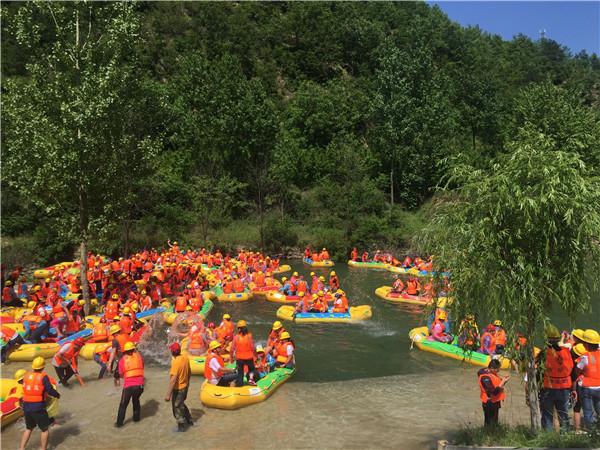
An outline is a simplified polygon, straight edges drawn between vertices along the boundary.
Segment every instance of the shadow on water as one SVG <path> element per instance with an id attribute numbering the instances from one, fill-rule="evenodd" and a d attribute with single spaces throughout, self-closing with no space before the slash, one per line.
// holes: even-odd
<path id="1" fill-rule="evenodd" d="M 50 435 L 49 439 L 50 447 L 57 447 L 61 444 L 68 438 L 79 435 L 81 433 L 81 429 L 77 425 L 73 424 L 64 425 L 52 427 L 50 431 Z"/>
<path id="2" fill-rule="evenodd" d="M 193 420 L 196 421 L 200 420 L 205 415 L 205 411 L 203 409 L 195 408 L 190 408 L 190 413 L 192 417 Z"/>

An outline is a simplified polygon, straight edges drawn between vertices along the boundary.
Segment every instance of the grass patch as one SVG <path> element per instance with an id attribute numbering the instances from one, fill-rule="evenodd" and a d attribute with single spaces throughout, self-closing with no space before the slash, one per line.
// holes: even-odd
<path id="1" fill-rule="evenodd" d="M 525 426 L 508 427 L 502 425 L 494 429 L 487 429 L 483 427 L 471 427 L 467 426 L 458 430 L 450 439 L 453 444 L 462 445 L 495 446 L 532 447 L 575 448 L 595 448 L 600 446 L 600 434 L 598 431 L 588 434 L 576 434 L 573 432 L 559 433 L 555 432 L 546 432 L 534 433 L 529 427 Z"/>

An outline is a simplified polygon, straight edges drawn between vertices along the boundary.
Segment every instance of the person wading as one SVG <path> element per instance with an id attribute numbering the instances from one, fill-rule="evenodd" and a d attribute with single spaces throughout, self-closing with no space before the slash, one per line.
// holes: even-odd
<path id="1" fill-rule="evenodd" d="M 140 398 L 144 389 L 144 364 L 143 359 L 140 353 L 136 351 L 134 342 L 128 342 L 124 344 L 123 355 L 120 359 L 118 365 L 118 369 L 115 373 L 115 385 L 119 385 L 119 378 L 123 376 L 124 380 L 123 389 L 116 422 L 114 427 L 122 427 L 124 422 L 125 414 L 130 401 L 132 401 L 133 407 L 133 422 L 139 422 L 141 410 L 140 403 Z"/>
<path id="2" fill-rule="evenodd" d="M 185 431 L 187 425 L 194 425 L 189 410 L 185 404 L 187 396 L 191 372 L 189 358 L 185 355 L 181 355 L 181 348 L 179 343 L 175 342 L 169 346 L 173 358 L 171 364 L 170 373 L 170 379 L 167 393 L 165 397 L 166 402 L 171 401 L 173 414 L 178 423 L 178 431 Z"/>

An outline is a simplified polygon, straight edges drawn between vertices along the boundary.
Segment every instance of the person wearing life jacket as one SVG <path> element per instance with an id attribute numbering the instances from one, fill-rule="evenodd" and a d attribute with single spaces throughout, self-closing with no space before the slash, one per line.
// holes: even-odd
<path id="1" fill-rule="evenodd" d="M 295 346 L 291 340 L 291 336 L 289 332 L 286 331 L 281 333 L 280 337 L 280 341 L 275 347 L 274 357 L 276 358 L 275 367 L 283 367 L 291 369 L 295 368 L 295 359 L 294 352 Z"/>
<path id="2" fill-rule="evenodd" d="M 296 295 L 300 295 L 301 292 L 305 294 L 307 293 L 308 289 L 308 285 L 306 281 L 302 275 L 301 275 L 298 280 L 296 288 Z"/>
<path id="3" fill-rule="evenodd" d="M 441 342 L 446 343 L 452 342 L 453 338 L 450 334 L 446 332 L 446 327 L 447 313 L 444 311 L 440 311 L 437 318 L 434 321 L 431 327 L 430 334 L 428 340 Z"/>
<path id="4" fill-rule="evenodd" d="M 27 281 L 25 276 L 22 276 L 19 281 L 18 285 L 17 286 L 17 296 L 20 298 L 26 298 L 29 296 L 28 287 L 26 281 Z"/>
<path id="5" fill-rule="evenodd" d="M 97 379 L 102 379 L 107 372 L 111 373 L 110 372 L 108 364 L 111 359 L 111 355 L 113 354 L 115 350 L 112 346 L 112 342 L 101 342 L 96 345 L 94 349 L 94 353 L 93 358 L 96 363 L 100 366 L 100 371 Z"/>
<path id="6" fill-rule="evenodd" d="M 495 320 L 493 324 L 494 328 L 493 335 L 494 333 L 494 341 L 496 346 L 493 354 L 498 354 L 500 355 L 504 353 L 505 348 L 507 339 L 505 331 L 502 326 L 502 322 L 499 320 Z"/>
<path id="7" fill-rule="evenodd" d="M 104 316 L 108 322 L 112 321 L 115 316 L 118 315 L 120 306 L 119 295 L 115 293 L 111 295 L 111 299 L 107 301 L 104 310 Z"/>
<path id="8" fill-rule="evenodd" d="M 356 247 L 354 247 L 351 252 L 350 259 L 353 261 L 357 261 L 358 257 L 358 252 Z"/>
<path id="9" fill-rule="evenodd" d="M 14 289 L 12 280 L 7 280 L 2 291 L 2 306 L 13 306 L 17 307 L 22 306 L 22 303 Z"/>
<path id="10" fill-rule="evenodd" d="M 415 277 L 409 279 L 407 283 L 406 293 L 409 295 L 413 295 L 414 296 L 418 295 L 421 288 L 421 286 L 419 282 Z"/>
<path id="11" fill-rule="evenodd" d="M 484 330 L 481 336 L 480 341 L 480 345 L 479 352 L 489 355 L 494 355 L 496 347 L 495 338 L 495 328 L 493 324 L 489 324 Z"/>
<path id="12" fill-rule="evenodd" d="M 340 289 L 338 289 L 334 295 L 334 299 L 333 310 L 334 313 L 347 313 L 349 308 L 348 306 L 348 302 L 346 297 L 345 292 Z"/>
<path id="13" fill-rule="evenodd" d="M 282 287 L 277 290 L 284 295 L 288 296 L 291 295 L 291 283 L 288 279 L 287 277 L 282 277 L 281 281 L 282 283 Z"/>
<path id="14" fill-rule="evenodd" d="M 310 291 L 312 294 L 316 294 L 320 289 L 319 286 L 320 282 L 318 277 L 316 276 L 315 272 L 311 272 L 311 287 Z"/>
<path id="15" fill-rule="evenodd" d="M 368 262 L 369 260 L 369 255 L 367 251 L 366 250 L 362 253 L 361 257 L 361 261 L 364 262 Z"/>
<path id="16" fill-rule="evenodd" d="M 296 312 L 300 312 L 305 313 L 309 310 L 309 298 L 304 292 L 300 292 L 298 295 L 299 299 L 296 305 L 295 310 Z"/>
<path id="17" fill-rule="evenodd" d="M 23 434 L 20 444 L 20 449 L 25 449 L 33 430 L 39 426 L 41 433 L 41 449 L 46 450 L 48 445 L 49 435 L 48 429 L 51 423 L 46 408 L 46 400 L 47 396 L 53 397 L 59 399 L 60 395 L 52 385 L 52 379 L 44 372 L 45 362 L 44 357 L 38 356 L 32 362 L 32 372 L 25 372 L 23 379 L 23 396 L 21 405 L 24 415 L 26 428 Z"/>
<path id="18" fill-rule="evenodd" d="M 73 375 L 78 374 L 78 366 L 77 362 L 79 353 L 85 342 L 83 338 L 77 338 L 70 342 L 66 343 L 57 351 L 52 360 L 52 364 L 54 367 L 61 384 L 66 387 L 69 385 L 68 381 Z"/>
<path id="19" fill-rule="evenodd" d="M 176 313 L 180 313 L 185 312 L 187 305 L 188 307 L 188 302 L 187 298 L 183 295 L 178 295 L 175 302 L 174 310 Z"/>
<path id="20" fill-rule="evenodd" d="M 130 335 L 132 333 L 133 329 L 133 321 L 131 317 L 130 316 L 130 309 L 129 307 L 125 307 L 120 317 L 119 324 L 121 328 L 122 333 Z"/>
<path id="21" fill-rule="evenodd" d="M 407 255 L 404 259 L 401 266 L 406 269 L 411 268 L 413 264 L 411 259 L 410 256 Z"/>
<path id="22" fill-rule="evenodd" d="M 148 295 L 146 290 L 142 290 L 140 293 L 141 295 L 140 299 L 141 311 L 148 311 L 146 310 L 152 309 L 153 303 L 152 298 Z"/>
<path id="23" fill-rule="evenodd" d="M 118 370 L 115 370 L 115 383 L 117 386 L 123 377 L 123 389 L 119 406 L 115 427 L 119 428 L 123 426 L 126 411 L 130 401 L 133 403 L 133 421 L 136 422 L 140 421 L 141 408 L 140 405 L 140 398 L 144 389 L 144 363 L 142 355 L 136 351 L 136 345 L 132 342 L 127 342 L 124 346 L 123 351 L 123 355 L 120 359 L 118 365 Z"/>
<path id="24" fill-rule="evenodd" d="M 315 251 L 315 252 L 312 253 L 311 258 L 313 261 L 314 262 L 320 262 L 321 260 L 320 254 Z"/>
<path id="25" fill-rule="evenodd" d="M 580 360 L 580 359 L 587 351 L 583 342 L 580 342 L 572 346 L 571 350 L 571 354 L 574 365 L 574 369 L 571 374 L 572 383 L 571 398 L 575 400 L 573 407 L 573 415 L 574 427 L 576 432 L 581 429 L 582 392 L 582 386 L 581 386 L 583 377 L 576 367 Z M 581 331 L 583 335 L 583 330 L 574 330 L 577 331 Z"/>
<path id="26" fill-rule="evenodd" d="M 0 339 L 2 343 L 1 352 L 1 362 L 4 363 L 9 353 L 14 349 L 25 343 L 25 341 L 21 335 L 11 328 L 3 325 L 0 325 Z"/>
<path id="27" fill-rule="evenodd" d="M 334 292 L 338 290 L 340 288 L 340 284 L 339 279 L 335 271 L 331 271 L 330 273 L 329 284 L 330 290 Z"/>
<path id="28" fill-rule="evenodd" d="M 89 342 L 109 342 L 109 326 L 106 322 L 106 319 L 102 316 L 99 321 L 93 326 L 93 332 L 92 336 L 89 340 Z"/>
<path id="29" fill-rule="evenodd" d="M 222 321 L 217 329 L 218 340 L 224 343 L 232 341 L 233 337 L 234 330 L 234 326 L 231 320 L 231 316 L 229 314 L 225 313 Z"/>
<path id="30" fill-rule="evenodd" d="M 199 321 L 191 326 L 187 334 L 188 339 L 187 344 L 187 350 L 190 355 L 195 356 L 200 356 L 205 354 L 208 346 L 209 341 L 206 340 L 206 333 L 202 324 L 201 321 Z"/>
<path id="31" fill-rule="evenodd" d="M 24 336 L 25 343 L 38 343 L 42 341 L 43 337 L 47 335 L 49 331 L 48 315 L 42 306 L 37 314 L 27 314 L 21 318 L 23 326 L 25 331 Z"/>
<path id="32" fill-rule="evenodd" d="M 391 292 L 399 294 L 403 292 L 405 288 L 405 286 L 403 282 L 399 276 L 396 276 L 396 278 L 393 283 L 392 287 Z"/>
<path id="33" fill-rule="evenodd" d="M 214 322 L 209 322 L 205 328 L 205 341 L 211 343 L 213 340 L 217 340 L 217 335 L 216 328 Z"/>
<path id="34" fill-rule="evenodd" d="M 310 259 L 311 255 L 311 251 L 309 247 L 306 247 L 304 251 L 304 258 L 309 259 Z"/>
<path id="35" fill-rule="evenodd" d="M 247 328 L 247 324 L 245 320 L 239 320 L 237 323 L 237 333 L 233 339 L 231 349 L 231 355 L 236 361 L 237 377 L 236 382 L 236 386 L 239 387 L 243 386 L 244 369 L 247 368 L 248 384 L 255 385 L 254 374 L 255 370 L 254 361 L 255 356 L 254 351 L 255 346 L 253 340 L 252 335 Z"/>
<path id="36" fill-rule="evenodd" d="M 501 364 L 499 360 L 492 358 L 487 368 L 483 368 L 478 371 L 478 382 L 480 389 L 480 397 L 484 413 L 484 423 L 485 427 L 494 427 L 498 426 L 499 410 L 501 407 L 501 403 L 505 398 L 505 385 L 511 376 L 501 377 L 498 374 Z"/>
<path id="37" fill-rule="evenodd" d="M 232 287 L 234 292 L 239 293 L 245 292 L 244 291 L 244 285 L 242 281 L 239 277 L 240 276 L 235 275 L 233 278 Z"/>
<path id="38" fill-rule="evenodd" d="M 584 420 L 584 427 L 590 431 L 596 427 L 600 414 L 600 351 L 599 347 L 600 341 L 600 336 L 598 332 L 592 329 L 586 329 L 580 338 L 587 352 L 581 356 L 577 365 L 577 374 L 581 376 L 582 405 Z"/>
<path id="39" fill-rule="evenodd" d="M 267 375 L 270 371 L 270 366 L 268 362 L 267 357 L 265 350 L 261 345 L 257 345 L 255 351 L 256 356 L 255 361 L 255 367 L 256 369 L 254 379 L 257 380 Z"/>
<path id="40" fill-rule="evenodd" d="M 329 261 L 330 259 L 330 255 L 326 248 L 323 248 L 320 254 L 320 259 L 323 261 Z"/>
<path id="41" fill-rule="evenodd" d="M 459 326 L 458 332 L 457 343 L 459 347 L 465 347 L 470 350 L 475 351 L 477 350 L 477 343 L 479 339 L 479 330 L 477 324 L 473 315 L 468 313 L 461 322 Z"/>
<path id="42" fill-rule="evenodd" d="M 271 331 L 269 333 L 266 346 L 269 348 L 273 348 L 280 340 L 280 336 L 285 330 L 281 321 L 278 320 L 273 323 Z"/>
<path id="43" fill-rule="evenodd" d="M 234 369 L 226 368 L 222 355 L 225 350 L 225 348 L 220 341 L 214 340 L 209 343 L 209 352 L 205 362 L 204 376 L 208 383 L 219 386 L 229 387 L 232 381 L 236 381 L 237 375 Z"/>
<path id="44" fill-rule="evenodd" d="M 537 357 L 536 362 L 544 361 L 543 387 L 540 392 L 541 425 L 545 430 L 549 431 L 553 430 L 553 421 L 554 411 L 556 408 L 561 428 L 565 431 L 569 426 L 569 400 L 572 384 L 571 373 L 574 367 L 569 349 L 559 346 L 561 335 L 558 329 L 553 325 L 548 325 L 545 330 L 547 340 L 546 347 Z"/>

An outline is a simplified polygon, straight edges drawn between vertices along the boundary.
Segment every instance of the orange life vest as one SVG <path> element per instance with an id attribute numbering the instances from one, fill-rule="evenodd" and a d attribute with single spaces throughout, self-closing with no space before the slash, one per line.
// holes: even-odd
<path id="1" fill-rule="evenodd" d="M 101 361 L 106 362 L 110 359 L 110 351 L 112 347 L 112 343 L 104 343 L 97 345 L 94 350 L 94 354 L 96 354 L 100 356 Z"/>
<path id="2" fill-rule="evenodd" d="M 417 282 L 413 280 L 409 280 L 407 283 L 407 294 L 411 295 L 415 295 L 418 293 L 417 288 Z"/>
<path id="3" fill-rule="evenodd" d="M 64 345 L 68 346 L 68 350 L 60 355 L 60 358 L 57 350 L 57 352 L 53 358 L 53 360 L 56 365 L 60 365 L 62 363 L 61 359 L 67 361 L 72 362 L 74 357 L 76 353 L 74 343 L 70 342 Z M 63 347 L 62 347 L 58 350 L 60 351 Z"/>
<path id="4" fill-rule="evenodd" d="M 43 380 L 46 375 L 46 372 L 27 372 L 23 380 L 23 402 L 40 402 L 44 401 L 44 389 Z"/>
<path id="5" fill-rule="evenodd" d="M 587 358 L 588 362 L 583 371 L 583 376 L 582 387 L 596 387 L 600 386 L 600 350 L 596 350 L 591 352 L 586 353 Z"/>
<path id="6" fill-rule="evenodd" d="M 506 340 L 507 340 L 506 336 L 506 332 L 501 328 L 500 328 L 495 331 L 494 335 L 495 339 L 495 344 L 498 345 L 506 346 Z"/>
<path id="7" fill-rule="evenodd" d="M 288 345 L 294 345 L 289 341 L 286 342 L 281 342 L 277 344 L 276 343 L 277 358 L 277 362 L 283 363 L 287 363 L 288 359 L 288 356 L 287 351 Z"/>
<path id="8" fill-rule="evenodd" d="M 236 355 L 236 359 L 241 360 L 248 360 L 253 359 L 254 353 L 252 337 L 251 333 L 247 333 L 246 335 L 237 334 L 234 338 L 235 349 Z"/>
<path id="9" fill-rule="evenodd" d="M 128 316 L 127 315 L 123 315 L 119 320 L 119 324 L 121 328 L 122 333 L 126 334 L 130 334 L 132 331 L 133 323 L 132 319 Z"/>
<path id="10" fill-rule="evenodd" d="M 178 296 L 176 300 L 175 307 L 175 312 L 185 312 L 185 310 L 188 304 L 186 297 L 182 296 Z"/>
<path id="11" fill-rule="evenodd" d="M 493 354 L 495 350 L 496 346 L 496 343 L 494 334 L 489 332 L 490 331 L 485 331 L 481 336 L 480 340 L 481 344 L 480 350 L 482 351 L 484 350 L 489 354 Z M 484 340 L 488 335 L 489 337 L 489 346 L 488 348 L 484 348 Z"/>
<path id="12" fill-rule="evenodd" d="M 124 347 L 125 343 L 130 342 L 131 342 L 131 337 L 127 334 L 121 333 L 116 335 L 114 339 L 116 339 L 119 345 L 119 350 L 122 354 Z"/>
<path id="13" fill-rule="evenodd" d="M 17 332 L 11 328 L 2 325 L 1 330 L 1 338 L 6 342 L 8 342 Z"/>
<path id="14" fill-rule="evenodd" d="M 134 377 L 144 376 L 144 368 L 142 356 L 139 352 L 134 352 L 130 355 L 126 354 L 123 356 L 124 360 L 124 379 Z"/>
<path id="15" fill-rule="evenodd" d="M 558 351 L 553 348 L 548 348 L 546 351 L 546 360 L 544 377 L 543 382 L 544 388 L 549 389 L 567 389 L 571 388 L 572 382 L 570 375 L 573 368 L 573 361 L 570 352 L 567 348 L 562 348 Z"/>
<path id="16" fill-rule="evenodd" d="M 201 349 L 205 347 L 204 342 L 204 334 L 202 330 L 198 329 L 193 332 L 190 331 L 188 348 L 192 350 L 195 349 Z"/>
<path id="17" fill-rule="evenodd" d="M 11 288 L 7 286 L 3 288 L 2 293 L 2 300 L 6 302 L 10 302 L 12 300 L 11 289 Z"/>
<path id="18" fill-rule="evenodd" d="M 208 357 L 206 358 L 205 363 L 204 375 L 205 379 L 210 380 L 211 378 L 215 378 L 219 379 L 222 375 L 222 368 L 224 367 L 224 363 L 223 358 L 219 355 L 213 353 L 209 353 Z M 219 361 L 221 369 L 214 375 L 210 365 L 212 359 L 216 359 Z"/>
<path id="19" fill-rule="evenodd" d="M 499 402 L 505 399 L 505 394 L 504 390 L 497 394 L 493 394 L 490 398 L 487 394 L 482 383 L 482 378 L 486 376 L 489 377 L 490 380 L 494 389 L 500 386 L 501 382 L 501 378 L 494 374 L 490 372 L 485 372 L 478 376 L 478 380 L 481 393 L 480 398 L 482 403 L 486 403 L 491 400 L 494 403 Z"/>
<path id="20" fill-rule="evenodd" d="M 116 300 L 109 300 L 106 304 L 104 314 L 106 320 L 111 320 L 116 316 L 118 315 L 119 307 L 119 302 Z"/>
<path id="21" fill-rule="evenodd" d="M 52 309 L 52 313 L 55 319 L 56 318 L 61 318 L 65 316 L 64 310 L 63 309 L 60 303 L 57 303 Z"/>

